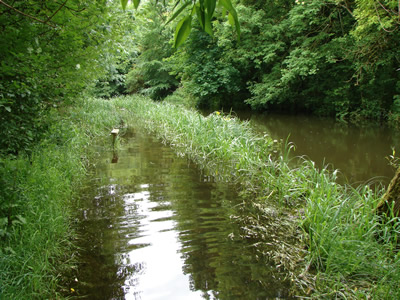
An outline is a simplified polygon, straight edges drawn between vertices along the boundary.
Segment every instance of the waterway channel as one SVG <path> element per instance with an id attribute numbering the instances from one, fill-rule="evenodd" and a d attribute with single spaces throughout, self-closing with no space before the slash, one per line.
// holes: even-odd
<path id="1" fill-rule="evenodd" d="M 339 122 L 330 118 L 322 118 L 304 115 L 264 114 L 245 114 L 238 114 L 243 120 L 249 120 L 254 129 L 260 132 L 265 132 L 275 139 L 283 140 L 287 139 L 294 144 L 295 150 L 291 156 L 305 156 L 315 162 L 317 166 L 322 167 L 329 164 L 332 169 L 339 169 L 341 176 L 341 182 L 356 185 L 362 184 L 381 185 L 387 185 L 393 176 L 395 171 L 389 164 L 387 159 L 392 153 L 394 148 L 397 152 L 397 158 L 400 152 L 400 131 L 382 124 L 372 123 L 359 126 L 348 123 Z"/>
<path id="2" fill-rule="evenodd" d="M 74 289 L 80 299 L 186 299 L 289 299 L 288 283 L 283 272 L 266 257 L 261 257 L 254 252 L 254 240 L 242 236 L 240 222 L 232 220 L 238 218 L 242 201 L 231 184 L 214 182 L 212 178 L 205 175 L 186 158 L 177 156 L 171 149 L 153 137 L 139 131 L 131 130 L 123 136 L 124 142 L 118 153 L 114 153 L 107 147 L 98 147 L 92 176 L 82 194 L 78 211 L 78 231 L 80 238 L 79 268 Z"/>
<path id="3" fill-rule="evenodd" d="M 92 176 L 82 194 L 78 210 L 78 231 L 80 238 L 79 268 L 74 288 L 80 299 L 289 299 L 289 284 L 284 273 L 266 256 L 259 256 L 254 246 L 259 241 L 243 236 L 240 214 L 249 214 L 243 207 L 243 202 L 229 183 L 219 183 L 204 174 L 186 158 L 177 156 L 172 149 L 150 135 L 132 129 L 123 135 L 123 146 L 116 154 L 108 147 L 98 147 Z M 341 171 L 343 181 L 353 184 L 368 183 L 387 184 L 395 172 L 386 159 L 392 152 L 392 148 L 400 149 L 400 136 L 397 131 L 383 126 L 371 126 L 357 127 L 327 119 L 313 118 L 308 116 L 262 115 L 240 116 L 248 120 L 257 131 L 269 133 L 274 139 L 289 139 L 297 147 L 292 156 L 305 155 L 321 167 L 325 164 L 330 164 Z M 275 241 L 262 240 L 265 244 L 278 245 L 283 237 L 273 234 Z"/>

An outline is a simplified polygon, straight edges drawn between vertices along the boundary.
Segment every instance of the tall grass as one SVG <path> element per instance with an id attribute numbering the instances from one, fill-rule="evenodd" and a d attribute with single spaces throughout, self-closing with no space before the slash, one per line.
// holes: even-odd
<path id="1" fill-rule="evenodd" d="M 73 198 L 79 189 L 80 183 L 86 174 L 86 168 L 92 154 L 91 144 L 95 138 L 107 137 L 108 129 L 119 124 L 120 119 L 111 114 L 106 102 L 93 102 L 87 101 L 80 106 L 61 115 L 57 112 L 53 113 L 49 121 L 50 127 L 43 140 L 33 151 L 30 157 L 22 155 L 15 157 L 0 157 L 0 164 L 0 299 L 59 299 L 73 291 L 66 289 L 62 290 L 63 276 L 74 265 L 72 259 L 74 234 L 71 226 L 73 205 Z"/>
<path id="2" fill-rule="evenodd" d="M 398 240 L 400 232 L 400 223 L 397 217 L 388 220 L 377 215 L 375 211 L 377 204 L 383 193 L 383 190 L 373 190 L 366 186 L 361 186 L 356 189 L 349 186 L 340 186 L 332 182 L 328 176 L 318 175 L 319 183 L 325 187 L 313 190 L 307 199 L 306 206 L 306 217 L 302 224 L 309 236 L 309 248 L 308 263 L 314 266 L 318 272 L 315 284 L 316 291 L 314 296 L 327 298 L 382 299 L 400 299 L 400 293 L 400 258 Z"/>

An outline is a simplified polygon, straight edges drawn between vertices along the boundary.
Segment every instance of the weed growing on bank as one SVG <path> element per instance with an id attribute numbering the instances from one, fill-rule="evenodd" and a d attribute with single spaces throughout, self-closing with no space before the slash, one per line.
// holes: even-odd
<path id="1" fill-rule="evenodd" d="M 166 103 L 155 103 L 137 95 L 113 99 L 114 104 L 131 126 L 141 126 L 154 133 L 171 146 L 181 155 L 186 155 L 197 163 L 216 179 L 239 183 L 249 200 L 244 204 L 256 208 L 255 216 L 249 216 L 249 226 L 243 229 L 243 237 L 260 239 L 254 246 L 260 248 L 260 252 L 271 257 L 279 267 L 284 267 L 303 295 L 312 298 L 347 298 L 400 299 L 400 290 L 398 286 L 400 279 L 400 255 L 398 249 L 399 219 L 392 217 L 385 221 L 376 215 L 375 209 L 383 193 L 383 189 L 374 191 L 367 186 L 361 186 L 357 189 L 337 183 L 336 173 L 324 168 L 318 171 L 313 162 L 303 158 L 294 167 L 289 160 L 290 144 L 286 143 L 282 152 L 278 141 L 273 140 L 268 136 L 259 136 L 250 127 L 248 123 L 240 121 L 229 114 L 216 112 L 205 117 L 194 111 Z M 270 252 L 265 244 L 272 243 L 276 249 Z M 269 240 L 263 245 L 262 238 Z M 276 235 L 276 239 L 271 239 L 271 235 Z"/>
<path id="2" fill-rule="evenodd" d="M 119 124 L 120 120 L 108 110 L 112 106 L 106 102 L 96 102 L 86 101 L 79 107 L 74 108 L 61 115 L 57 112 L 52 113 L 48 121 L 50 128 L 40 143 L 33 150 L 31 155 L 5 156 L 0 159 L 0 299 L 56 299 L 74 293 L 66 285 L 64 275 L 75 265 L 72 254 L 75 248 L 73 244 L 74 232 L 71 223 L 74 198 L 86 174 L 86 168 L 93 153 L 91 146 L 94 139 L 105 139 L 110 146 L 109 129 Z"/>
<path id="3" fill-rule="evenodd" d="M 69 202 L 72 197 L 74 188 L 85 173 L 83 164 L 81 163 L 80 152 L 73 143 L 58 144 L 51 140 L 45 140 L 32 151 L 31 157 L 20 155 L 16 158 L 4 157 L 0 159 L 1 185 L 3 189 L 0 193 L 1 205 L 1 226 L 0 283 L 1 287 L 0 294 L 2 299 L 40 299 L 56 297 L 61 273 L 65 267 L 71 266 L 68 262 L 70 259 L 67 255 L 72 248 L 70 243 L 72 231 L 69 225 Z M 65 141 L 67 132 L 56 132 L 55 127 L 50 133 L 54 139 L 56 134 L 60 142 Z"/>

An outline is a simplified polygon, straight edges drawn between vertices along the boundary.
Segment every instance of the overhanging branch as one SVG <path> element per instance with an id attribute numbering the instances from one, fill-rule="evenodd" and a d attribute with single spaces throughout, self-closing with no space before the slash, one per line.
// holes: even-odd
<path id="1" fill-rule="evenodd" d="M 36 21 L 54 28 L 56 28 L 57 27 L 51 24 L 47 23 L 47 21 L 44 21 L 37 18 L 31 15 L 25 13 L 8 4 L 1 0 L 0 0 L 0 4 L 1 4 L 14 11 L 18 13 L 19 14 Z"/>

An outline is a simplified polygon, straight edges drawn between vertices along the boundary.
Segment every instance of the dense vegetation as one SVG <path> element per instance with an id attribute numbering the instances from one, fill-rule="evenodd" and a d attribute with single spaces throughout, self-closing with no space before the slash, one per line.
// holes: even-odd
<path id="1" fill-rule="evenodd" d="M 305 112 L 356 121 L 363 119 L 398 121 L 400 117 L 399 6 L 395 0 L 376 2 L 371 0 L 235 1 L 236 15 L 225 2 L 210 17 L 210 0 L 207 8 L 182 4 L 183 17 L 175 15 L 174 3 L 155 1 L 143 2 L 135 12 L 129 4 L 124 12 L 118 3 L 104 0 L 32 1 L 0 1 L 0 239 L 0 298 L 53 298 L 61 281 L 60 273 L 72 240 L 69 209 L 73 192 L 84 175 L 88 156 L 87 147 L 97 135 L 125 120 L 133 120 L 156 133 L 218 177 L 239 182 L 257 201 L 257 214 L 266 214 L 269 201 L 288 208 L 284 215 L 292 215 L 292 209 L 305 206 L 302 224 L 307 251 L 300 274 L 296 273 L 295 253 L 288 253 L 283 264 L 303 291 L 326 297 L 351 297 L 398 298 L 399 262 L 397 235 L 399 231 L 397 219 L 382 220 L 373 212 L 383 191 L 372 192 L 367 186 L 357 190 L 335 184 L 335 175 L 323 170 L 319 171 L 308 161 L 297 167 L 289 167 L 286 154 L 275 155 L 276 145 L 267 137 L 258 137 L 232 117 L 215 114 L 206 119 L 192 111 L 168 104 L 155 104 L 146 98 L 134 97 L 120 98 L 111 102 L 103 99 L 128 93 L 136 93 L 167 102 L 214 109 L 231 107 L 292 112 Z M 176 28 L 184 28 L 184 38 L 177 38 Z M 88 94 L 102 99 L 84 101 Z M 263 223 L 253 228 L 263 228 Z M 195 12 L 188 17 L 187 11 Z"/>
<path id="2" fill-rule="evenodd" d="M 155 33 L 171 30 L 172 26 L 151 26 L 137 42 L 143 53 L 157 53 L 156 56 L 140 55 L 140 64 L 135 65 L 132 72 L 142 74 L 152 75 L 152 82 L 144 80 L 142 86 L 127 81 L 128 88 L 145 92 L 153 87 L 161 87 L 160 82 L 164 82 L 166 71 L 179 79 L 179 89 L 183 89 L 185 94 L 194 96 L 199 107 L 249 107 L 259 110 L 277 110 L 293 112 L 304 111 L 320 115 L 327 115 L 339 118 L 358 120 L 362 118 L 397 120 L 399 111 L 399 60 L 398 53 L 399 41 L 398 32 L 399 24 L 396 0 L 376 3 L 372 1 L 339 1 L 311 0 L 307 1 L 242 1 L 236 4 L 241 28 L 241 37 L 239 42 L 236 33 L 228 23 L 217 12 L 212 22 L 214 27 L 213 36 L 201 30 L 195 23 L 187 41 L 175 52 L 164 46 L 171 38 L 169 34 L 160 35 Z M 153 8 L 143 15 L 148 22 L 163 22 L 170 12 L 169 7 L 157 4 L 158 15 Z M 165 92 L 172 92 L 177 82 L 170 81 L 164 88 Z M 151 69 L 156 59 L 160 64 L 158 73 Z M 161 93 L 154 98 L 163 98 Z"/>
<path id="3" fill-rule="evenodd" d="M 226 18 L 228 1 L 220 1 L 215 9 L 209 1 L 201 1 L 193 5 L 153 1 L 141 3 L 137 11 L 129 3 L 124 12 L 119 4 L 103 0 L 91 1 L 72 0 L 65 2 L 26 1 L 0 2 L 1 39 L 0 64 L 0 140 L 2 152 L 15 154 L 22 150 L 28 150 L 30 144 L 40 139 L 41 132 L 46 128 L 45 115 L 49 108 L 73 101 L 82 90 L 92 86 L 95 96 L 108 97 L 126 93 L 142 93 L 154 99 L 163 99 L 174 92 L 176 98 L 193 99 L 195 106 L 209 108 L 229 107 L 292 112 L 302 111 L 352 120 L 368 119 L 397 121 L 400 113 L 399 58 L 399 24 L 397 0 L 378 2 L 367 0 L 350 2 L 331 0 L 283 1 L 243 1 L 235 3 L 238 21 L 233 17 Z M 192 20 L 184 34 L 187 39 L 177 43 L 175 29 L 180 28 L 189 15 Z M 181 45 L 176 50 L 172 47 L 177 44 Z M 175 15 L 182 8 L 182 15 Z M 236 16 L 231 9 L 229 16 Z M 214 13 L 211 19 L 208 9 Z M 140 1 L 133 1 L 135 7 Z"/>

